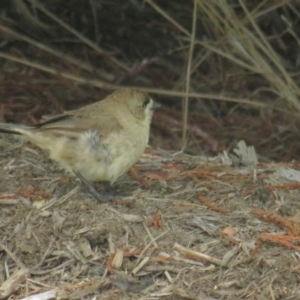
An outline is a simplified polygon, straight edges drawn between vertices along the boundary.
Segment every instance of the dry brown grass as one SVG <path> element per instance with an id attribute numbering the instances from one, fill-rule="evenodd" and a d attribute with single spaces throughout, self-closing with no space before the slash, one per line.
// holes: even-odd
<path id="1" fill-rule="evenodd" d="M 1 91 L 3 101 L 2 118 L 10 121 L 7 106 L 14 107 L 20 92 L 26 92 L 32 101 L 29 105 L 38 107 L 29 121 L 40 116 L 48 108 L 37 95 L 42 90 L 47 90 L 52 108 L 57 110 L 57 103 L 61 103 L 60 108 L 67 106 L 66 98 L 97 99 L 96 94 L 105 94 L 104 90 L 111 90 L 126 86 L 136 86 L 155 95 L 163 101 L 168 98 L 174 103 L 184 98 L 182 128 L 176 128 L 177 133 L 171 137 L 176 139 L 170 148 L 186 148 L 194 153 L 198 152 L 201 140 L 188 129 L 190 124 L 200 126 L 189 116 L 188 111 L 204 111 L 214 119 L 220 114 L 234 117 L 236 123 L 241 114 L 249 120 L 249 130 L 256 130 L 251 117 L 259 112 L 274 128 L 278 137 L 274 140 L 268 131 L 255 133 L 264 135 L 259 139 L 270 140 L 262 147 L 253 139 L 248 141 L 265 154 L 269 152 L 271 157 L 285 156 L 291 159 L 297 157 L 298 144 L 292 140 L 297 133 L 299 110 L 298 57 L 294 49 L 299 48 L 298 25 L 299 5 L 293 1 L 215 1 L 167 2 L 162 5 L 151 0 L 142 3 L 131 1 L 109 4 L 105 2 L 83 1 L 75 7 L 57 0 L 45 5 L 44 1 L 28 0 L 15 0 L 8 3 L 3 3 L 0 30 L 4 38 L 1 48 L 3 87 Z M 69 95 L 56 93 L 53 89 L 68 89 Z M 288 135 L 288 145 L 276 148 L 276 141 L 286 145 L 286 135 Z M 228 138 L 224 136 L 225 142 L 222 146 L 228 147 Z M 231 129 L 227 128 L 227 135 L 231 135 Z M 19 83 L 27 87 L 19 89 Z M 204 131 L 215 129 L 205 127 Z M 208 150 L 216 151 L 208 146 Z M 292 149 L 283 151 L 285 147 Z M 200 112 L 198 119 L 203 117 Z"/>

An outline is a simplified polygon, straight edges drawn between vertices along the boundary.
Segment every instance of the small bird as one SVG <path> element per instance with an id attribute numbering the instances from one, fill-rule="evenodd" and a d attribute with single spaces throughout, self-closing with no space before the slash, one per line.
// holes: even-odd
<path id="1" fill-rule="evenodd" d="M 38 124 L 29 126 L 17 124 L 0 123 L 0 132 L 24 135 L 34 144 L 49 152 L 49 156 L 60 164 L 66 170 L 78 176 L 96 198 L 103 202 L 107 202 L 99 194 L 90 182 L 105 181 L 112 183 L 138 161 L 147 146 L 149 138 L 150 125 L 154 109 L 160 105 L 154 102 L 149 95 L 136 89 L 122 89 L 114 92 L 101 101 L 85 106 L 76 110 L 67 111 L 62 114 L 51 116 L 46 116 L 44 121 Z"/>

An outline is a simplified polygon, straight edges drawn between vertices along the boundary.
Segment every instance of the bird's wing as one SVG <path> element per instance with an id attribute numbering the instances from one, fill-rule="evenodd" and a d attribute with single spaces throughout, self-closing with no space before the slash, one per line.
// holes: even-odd
<path id="1" fill-rule="evenodd" d="M 49 134 L 61 135 L 65 135 L 71 137 L 76 137 L 81 133 L 85 131 L 92 130 L 97 130 L 101 136 L 105 136 L 113 131 L 115 132 L 119 131 L 123 128 L 117 119 L 114 115 L 99 113 L 99 118 L 90 118 L 84 114 L 72 113 L 75 111 L 71 111 L 62 114 L 44 117 L 46 120 L 34 126 L 36 130 L 43 131 L 48 131 Z"/>

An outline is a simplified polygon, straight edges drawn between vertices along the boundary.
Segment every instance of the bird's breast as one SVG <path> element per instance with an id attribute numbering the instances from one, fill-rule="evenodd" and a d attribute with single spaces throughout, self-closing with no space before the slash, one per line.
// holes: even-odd
<path id="1" fill-rule="evenodd" d="M 113 182 L 120 176 L 127 171 L 133 165 L 137 162 L 143 153 L 148 143 L 149 136 L 149 132 L 144 132 L 136 133 L 135 134 L 127 135 L 120 135 L 112 136 L 108 141 L 108 143 L 111 155 L 109 170 L 111 177 L 111 182 Z"/>
<path id="2" fill-rule="evenodd" d="M 109 181 L 112 183 L 125 172 L 127 172 L 130 167 L 137 162 L 143 153 L 148 143 L 149 135 L 149 131 L 145 130 L 136 130 L 132 132 L 127 130 L 111 133 L 105 137 L 101 136 L 96 130 L 87 132 L 76 142 L 73 141 L 72 149 L 73 156 L 71 168 L 75 171 L 80 172 L 88 181 Z"/>

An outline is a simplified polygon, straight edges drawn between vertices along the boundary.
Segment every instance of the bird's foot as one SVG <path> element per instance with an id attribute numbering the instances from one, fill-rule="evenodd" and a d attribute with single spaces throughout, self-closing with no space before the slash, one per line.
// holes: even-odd
<path id="1" fill-rule="evenodd" d="M 86 188 L 95 199 L 103 203 L 106 203 L 110 201 L 111 199 L 111 197 L 108 197 L 107 193 L 101 193 L 97 191 L 92 183 L 87 180 L 78 172 L 75 172 L 76 175 L 81 181 Z"/>

